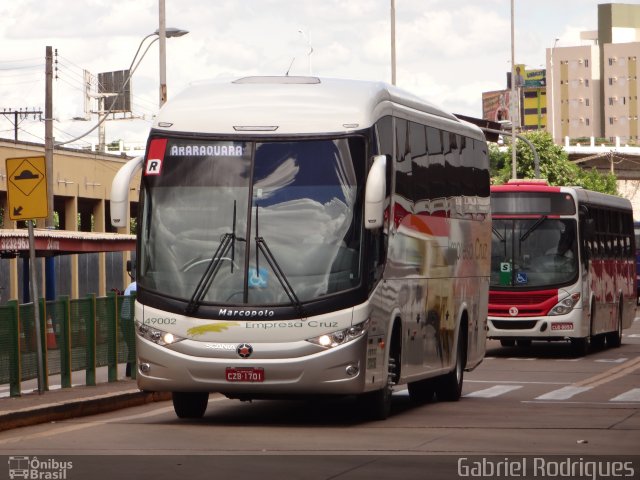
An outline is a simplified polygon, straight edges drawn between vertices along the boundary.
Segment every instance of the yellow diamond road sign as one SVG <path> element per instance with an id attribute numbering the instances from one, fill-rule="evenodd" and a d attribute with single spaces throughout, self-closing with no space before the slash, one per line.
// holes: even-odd
<path id="1" fill-rule="evenodd" d="M 9 216 L 11 220 L 26 220 L 38 218 L 46 218 L 48 214 L 48 203 L 46 169 L 45 156 L 40 157 L 33 157 L 11 158 L 6 159 L 7 185 Z"/>

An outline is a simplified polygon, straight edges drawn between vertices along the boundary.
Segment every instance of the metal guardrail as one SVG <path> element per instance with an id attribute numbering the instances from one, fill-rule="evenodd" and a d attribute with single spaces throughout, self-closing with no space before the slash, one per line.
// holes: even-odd
<path id="1" fill-rule="evenodd" d="M 131 311 L 135 295 L 121 296 L 111 293 L 104 297 L 96 297 L 95 293 L 84 298 L 71 300 L 66 296 L 54 301 L 39 300 L 40 339 L 36 336 L 34 303 L 20 304 L 14 300 L 0 307 L 0 384 L 9 384 L 10 396 L 20 396 L 22 381 L 38 378 L 38 372 L 43 372 L 44 390 L 48 390 L 48 376 L 60 374 L 62 388 L 71 388 L 71 372 L 85 370 L 85 384 L 96 385 L 96 367 L 108 367 L 108 382 L 117 381 L 118 363 L 135 363 L 135 336 L 133 319 L 123 318 L 122 312 Z M 43 351 L 41 364 L 39 365 L 37 353 L 38 341 Z M 135 378 L 135 368 L 131 368 L 131 376 Z"/>

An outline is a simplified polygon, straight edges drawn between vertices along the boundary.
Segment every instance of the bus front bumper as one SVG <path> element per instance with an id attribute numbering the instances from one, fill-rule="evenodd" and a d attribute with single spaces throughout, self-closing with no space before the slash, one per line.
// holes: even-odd
<path id="1" fill-rule="evenodd" d="M 582 319 L 582 309 L 575 309 L 567 315 L 539 317 L 488 317 L 488 332 L 487 337 L 491 339 L 519 339 L 562 340 L 570 338 L 577 338 L 586 336 Z"/>
<path id="2" fill-rule="evenodd" d="M 283 395 L 334 394 L 345 395 L 361 393 L 365 390 L 365 375 L 367 347 L 367 334 L 349 343 L 308 355 L 289 358 L 284 353 L 281 358 L 213 358 L 209 355 L 205 356 L 190 355 L 175 351 L 138 337 L 136 342 L 137 354 L 137 380 L 139 389 L 147 391 L 178 391 L 193 392 L 200 391 L 221 393 L 228 396 L 253 397 Z"/>

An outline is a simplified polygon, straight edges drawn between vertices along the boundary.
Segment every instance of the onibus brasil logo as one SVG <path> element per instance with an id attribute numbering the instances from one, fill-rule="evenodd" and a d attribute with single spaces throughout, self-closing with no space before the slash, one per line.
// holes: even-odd
<path id="1" fill-rule="evenodd" d="M 9 476 L 11 480 L 19 478 L 38 480 L 66 480 L 68 470 L 72 470 L 73 466 L 71 461 L 60 461 L 52 458 L 42 459 L 38 459 L 38 457 L 20 456 L 9 456 L 8 462 Z"/>

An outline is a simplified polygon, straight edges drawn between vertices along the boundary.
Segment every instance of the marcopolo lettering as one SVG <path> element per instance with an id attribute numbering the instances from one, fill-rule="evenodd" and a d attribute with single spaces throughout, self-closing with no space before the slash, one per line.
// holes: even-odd
<path id="1" fill-rule="evenodd" d="M 272 317 L 276 314 L 274 310 L 269 310 L 265 309 L 261 310 L 248 310 L 250 309 L 242 310 L 230 309 L 224 308 L 220 308 L 218 314 L 219 316 L 230 317 L 242 317 L 249 318 Z"/>

